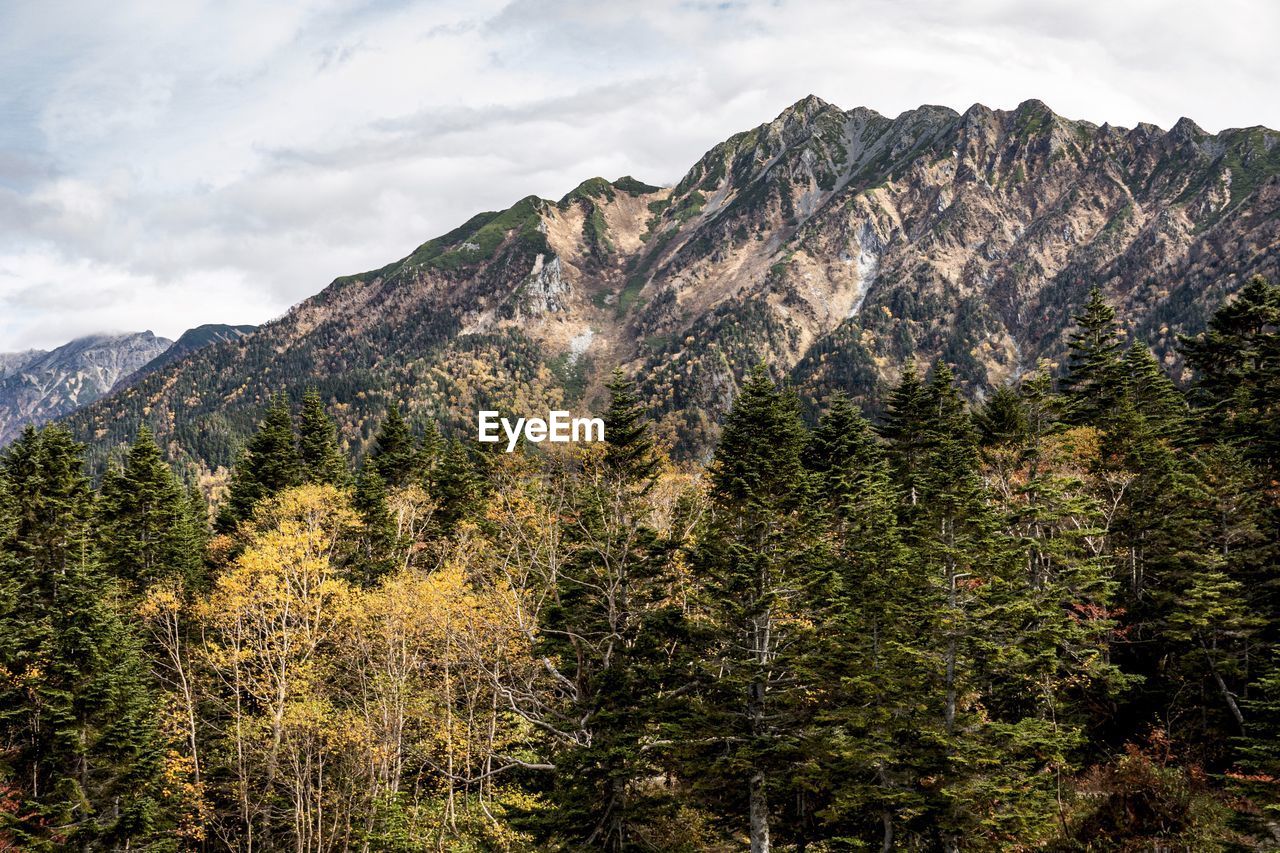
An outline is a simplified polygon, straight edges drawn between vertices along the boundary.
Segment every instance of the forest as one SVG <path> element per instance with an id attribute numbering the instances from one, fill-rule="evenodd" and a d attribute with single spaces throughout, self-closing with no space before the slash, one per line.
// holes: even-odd
<path id="1" fill-rule="evenodd" d="M 946 363 L 907 365 L 874 413 L 834 393 L 816 420 L 765 364 L 744 375 L 709 464 L 674 461 L 659 443 L 629 377 L 613 374 L 601 443 L 520 447 L 511 455 L 435 429 L 417 430 L 390 405 L 369 454 L 352 464 L 319 392 L 272 401 L 217 499 L 177 474 L 147 427 L 98 483 L 89 477 L 83 448 L 62 425 L 27 430 L 0 456 L 0 850 L 456 851 L 1245 850 L 1280 846 L 1280 286 L 1253 279 L 1178 351 L 1196 378 L 1181 389 L 1095 290 L 1077 314 L 1067 357 L 969 404 Z"/>

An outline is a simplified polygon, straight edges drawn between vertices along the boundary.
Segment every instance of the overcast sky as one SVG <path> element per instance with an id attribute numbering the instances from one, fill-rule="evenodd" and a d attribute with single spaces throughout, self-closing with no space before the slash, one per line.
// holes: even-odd
<path id="1" fill-rule="evenodd" d="M 632 175 L 653 183 L 674 183 L 701 153 L 732 133 L 768 120 L 809 92 L 847 109 L 864 104 L 891 116 L 924 103 L 1007 108 L 1034 96 L 1068 117 L 1124 125 L 1146 120 L 1167 127 L 1186 114 L 1210 130 L 1258 124 L 1280 127 L 1280 66 L 1273 47 L 1280 30 L 1280 4 L 1270 0 L 1013 2 L 1009 0 L 871 0 L 786 2 L 437 0 L 429 2 L 179 2 L 0 2 L 0 351 L 57 345 L 87 332 L 149 330 L 171 337 L 201 322 L 266 322 L 340 275 L 380 267 L 480 210 L 502 208 L 530 193 L 557 199 L 586 177 Z"/>

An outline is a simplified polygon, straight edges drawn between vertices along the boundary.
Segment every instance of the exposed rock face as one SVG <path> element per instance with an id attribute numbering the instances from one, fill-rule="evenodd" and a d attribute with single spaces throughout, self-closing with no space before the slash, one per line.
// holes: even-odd
<path id="1" fill-rule="evenodd" d="M 1177 375 L 1176 333 L 1195 331 L 1219 302 L 1256 272 L 1275 278 L 1280 252 L 1280 134 L 1260 127 L 1209 135 L 1185 118 L 1167 132 L 1146 124 L 1127 129 L 1065 119 L 1035 100 L 1010 111 L 925 106 L 891 119 L 861 107 L 847 112 L 809 96 L 767 123 L 710 149 L 674 188 L 657 188 L 629 179 L 590 179 L 557 203 L 530 197 L 501 213 L 485 213 L 381 270 L 342 278 L 235 347 L 216 346 L 190 356 L 75 417 L 79 433 L 102 448 L 129 438 L 144 414 L 163 435 L 176 422 L 175 449 L 223 465 L 270 393 L 317 383 L 339 406 L 345 436 L 362 446 L 386 398 L 407 400 L 411 412 L 461 426 L 480 408 L 594 407 L 602 377 L 616 364 L 635 373 L 666 434 L 684 451 L 704 453 L 744 371 L 763 358 L 814 401 L 841 387 L 874 402 L 884 382 L 895 381 L 905 360 L 947 359 L 972 395 L 1013 379 L 1044 358 L 1059 359 L 1071 318 L 1096 282 L 1135 334 L 1147 339 Z"/>
<path id="2" fill-rule="evenodd" d="M 119 335 L 98 335 L 80 338 L 50 352 L 38 354 L 0 377 L 0 445 L 8 443 L 29 423 L 38 425 L 61 416 L 106 394 L 120 378 L 133 372 L 166 350 L 173 342 L 147 332 Z"/>
<path id="3" fill-rule="evenodd" d="M 0 380 L 12 375 L 31 362 L 44 355 L 48 351 L 32 349 L 27 351 L 8 353 L 0 353 Z"/>

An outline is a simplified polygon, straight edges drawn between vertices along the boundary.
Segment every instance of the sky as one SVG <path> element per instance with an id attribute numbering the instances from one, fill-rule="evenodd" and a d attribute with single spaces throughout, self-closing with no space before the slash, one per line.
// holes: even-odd
<path id="1" fill-rule="evenodd" d="M 588 177 L 632 175 L 649 183 L 672 184 L 709 148 L 737 131 L 757 126 L 810 92 L 845 109 L 866 105 L 891 116 L 928 102 L 963 110 L 975 102 L 1006 109 L 1036 97 L 1066 117 L 1129 126 L 1143 120 L 1167 128 L 1186 114 L 1210 131 L 1259 124 L 1280 128 L 1280 67 L 1272 49 L 1280 28 L 1280 4 L 1267 0 L 1068 0 L 785 0 L 734 2 L 687 0 L 435 0 L 403 2 L 113 0 L 0 2 L 0 351 L 53 347 L 91 332 L 150 330 L 170 338 L 199 323 L 264 323 L 342 275 L 381 267 L 481 210 L 502 209 L 530 193 L 557 199 Z"/>

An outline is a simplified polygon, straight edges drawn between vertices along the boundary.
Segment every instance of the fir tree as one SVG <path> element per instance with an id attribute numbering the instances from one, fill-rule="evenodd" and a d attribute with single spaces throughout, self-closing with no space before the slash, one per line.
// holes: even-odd
<path id="1" fill-rule="evenodd" d="M 298 428 L 298 446 L 303 482 L 345 487 L 350 484 L 351 476 L 338 443 L 337 427 L 325 411 L 319 393 L 314 389 L 308 389 L 303 398 Z"/>
<path id="2" fill-rule="evenodd" d="M 403 419 L 398 403 L 392 402 L 387 409 L 386 415 L 374 442 L 366 464 L 379 474 L 389 489 L 407 485 L 422 473 L 422 455 L 408 423 Z"/>
<path id="3" fill-rule="evenodd" d="M 478 517 L 484 494 L 484 482 L 470 453 L 458 439 L 452 439 L 432 474 L 430 493 L 437 503 L 434 519 L 439 530 L 445 534 L 452 533 L 461 520 Z"/>
<path id="4" fill-rule="evenodd" d="M 29 427 L 0 461 L 0 517 L 9 517 L 0 545 L 0 666 L 9 675 L 0 686 L 0 731 L 7 746 L 6 765 L 16 807 L 2 815 L 3 833 L 27 850 L 122 848 L 139 846 L 162 827 L 163 815 L 159 804 L 160 748 L 147 676 L 136 641 L 109 605 L 91 534 L 92 502 L 87 480 L 82 473 L 82 449 L 61 426 L 52 426 L 38 433 Z"/>
<path id="5" fill-rule="evenodd" d="M 1067 370 L 1062 384 L 1067 399 L 1070 418 L 1076 423 L 1096 423 L 1099 417 L 1107 413 L 1121 391 L 1123 384 L 1121 362 L 1122 340 L 1114 309 L 1103 300 L 1100 289 L 1093 287 L 1082 313 L 1073 318 L 1079 329 L 1070 335 Z"/>
<path id="6" fill-rule="evenodd" d="M 192 516 L 192 499 L 164 460 L 149 428 L 143 425 L 122 469 L 109 471 L 103 482 L 98 508 L 103 569 L 124 581 L 130 593 L 137 594 L 156 580 L 177 578 L 189 587 L 197 584 L 202 568 L 201 530 Z"/>
<path id="7" fill-rule="evenodd" d="M 605 464 L 619 481 L 647 489 L 652 483 L 659 464 L 652 435 L 642 406 L 632 383 L 616 368 L 606 386 L 611 398 L 609 407 L 604 416 L 606 445 Z"/>
<path id="8" fill-rule="evenodd" d="M 801 776 L 810 791 L 827 793 L 817 804 L 826 839 L 871 839 L 878 835 L 882 849 L 891 850 L 899 838 L 902 813 L 922 808 L 921 788 L 912 774 L 912 757 L 920 753 L 919 733 L 928 729 L 919 711 L 918 694 L 930 675 L 913 650 L 915 640 L 931 627 L 918 621 L 917 603 L 925 593 L 915 576 L 906 571 L 906 555 L 895 516 L 900 501 L 890 477 L 889 465 L 870 425 L 843 395 L 837 395 L 813 433 L 805 460 L 821 477 L 820 490 L 836 523 L 833 559 L 837 581 L 828 600 L 815 602 L 816 638 L 796 662 L 799 674 L 821 700 L 805 734 Z"/>
<path id="9" fill-rule="evenodd" d="M 1154 437 L 1177 444 L 1188 439 L 1189 423 L 1189 411 L 1184 397 L 1156 360 L 1149 347 L 1144 342 L 1135 342 L 1125 353 L 1121 366 L 1124 379 L 1124 392 L 1134 409 L 1145 418 L 1152 427 Z"/>
<path id="10" fill-rule="evenodd" d="M 699 670 L 700 696 L 689 722 L 695 730 L 683 739 L 695 750 L 697 775 L 704 786 L 717 785 L 720 796 L 734 790 L 747 805 L 746 826 L 754 853 L 768 850 L 778 825 L 773 818 L 780 805 L 792 801 L 797 744 L 809 708 L 800 700 L 805 688 L 795 681 L 793 665 L 812 636 L 804 627 L 814 601 L 825 595 L 823 570 L 831 564 L 820 553 L 813 502 L 813 477 L 801 460 L 808 440 L 794 395 L 777 389 L 762 365 L 748 376 L 727 418 L 711 471 L 710 486 L 713 514 L 693 559 L 696 571 L 704 580 L 712 624 L 709 651 Z M 792 815 L 791 827 L 807 823 L 808 815 Z"/>
<path id="11" fill-rule="evenodd" d="M 218 526 L 221 531 L 230 531 L 240 522 L 250 517 L 255 507 L 259 502 L 301 482 L 302 474 L 292 419 L 287 399 L 281 395 L 274 399 L 256 433 L 250 440 L 232 476 L 227 500 L 219 515 Z"/>
<path id="12" fill-rule="evenodd" d="M 355 558 L 354 573 L 359 581 L 366 586 L 373 585 L 377 580 L 393 571 L 396 566 L 395 554 L 397 545 L 397 534 L 395 522 L 390 513 L 387 502 L 388 493 L 380 475 L 369 467 L 365 467 L 361 472 L 357 481 L 353 498 L 353 507 L 359 514 L 363 523 L 360 539 Z"/>
<path id="13" fill-rule="evenodd" d="M 585 733 L 555 749 L 556 782 L 549 794 L 553 809 L 543 822 L 543 831 L 577 846 L 618 851 L 641 847 L 642 829 L 652 814 L 658 799 L 648 782 L 660 769 L 648 742 L 657 712 L 655 700 L 664 685 L 666 646 L 675 639 L 671 617 L 662 600 L 667 587 L 665 551 L 649 521 L 651 509 L 644 499 L 654 483 L 659 462 L 650 431 L 632 384 L 616 371 L 610 382 L 611 401 L 605 416 L 605 451 L 588 454 L 572 495 L 577 524 L 568 534 L 573 554 L 559 572 L 555 603 L 547 610 L 542 652 L 560 662 L 560 676 L 574 687 L 564 692 L 564 705 L 557 709 L 557 727 Z"/>
<path id="14" fill-rule="evenodd" d="M 907 361 L 899 383 L 891 392 L 888 398 L 884 420 L 879 432 L 889 443 L 889 457 L 897 481 L 904 490 L 904 497 L 910 505 L 918 501 L 916 477 L 930 446 L 931 438 L 924 430 L 932 404 L 929 391 L 920 379 L 914 361 Z"/>
<path id="15" fill-rule="evenodd" d="M 1251 459 L 1274 476 L 1280 471 L 1280 287 L 1255 276 L 1231 301 L 1217 309 L 1203 334 L 1180 341 L 1186 361 L 1195 370 L 1194 401 L 1200 407 L 1213 438 L 1241 444 Z"/>

